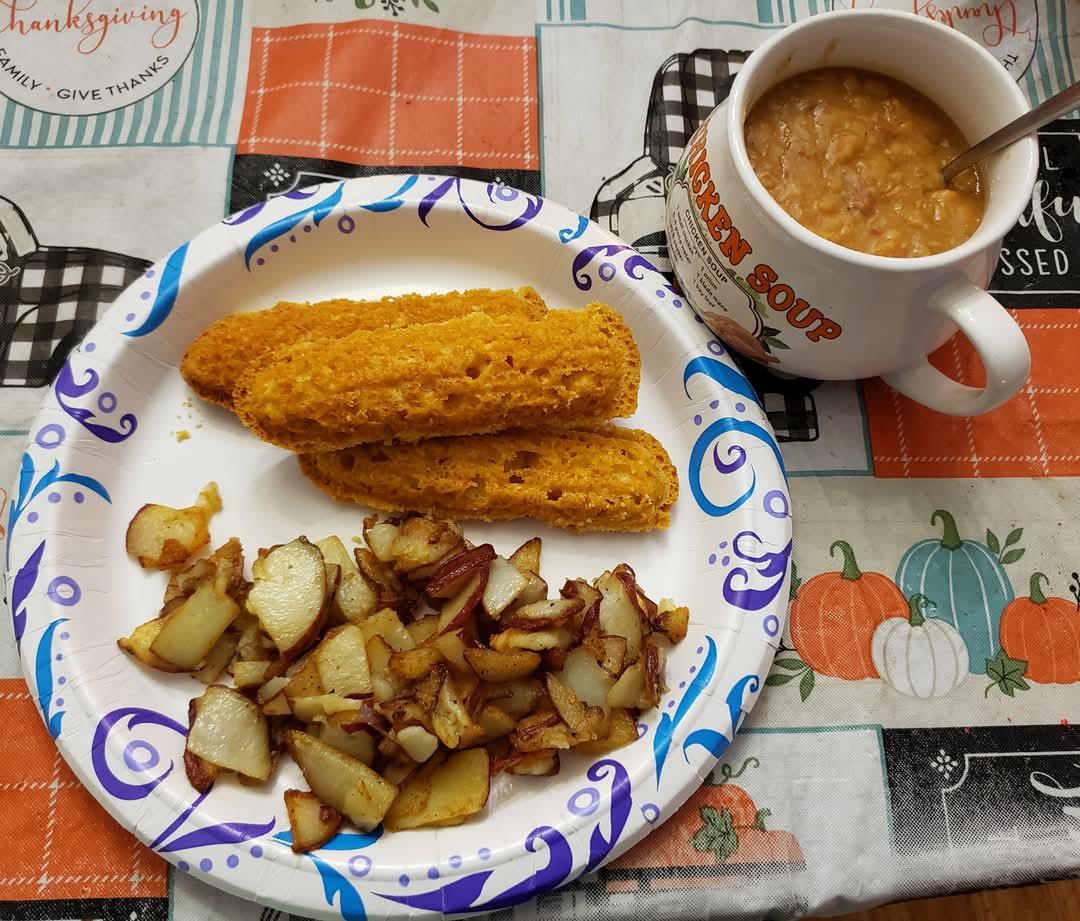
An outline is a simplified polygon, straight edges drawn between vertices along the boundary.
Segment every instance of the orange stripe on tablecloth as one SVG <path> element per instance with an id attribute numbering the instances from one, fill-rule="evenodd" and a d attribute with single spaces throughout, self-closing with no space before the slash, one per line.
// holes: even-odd
<path id="1" fill-rule="evenodd" d="M 8 830 L 0 856 L 0 889 L 4 900 L 41 900 L 82 898 L 161 897 L 167 894 L 166 863 L 119 826 L 73 776 L 48 734 L 24 682 L 20 679 L 0 679 L 0 777 L 0 811 Z"/>
<path id="2" fill-rule="evenodd" d="M 362 165 L 447 165 L 539 169 L 538 94 L 535 38 L 480 35 L 421 26 L 373 21 L 349 24 L 313 25 L 253 30 L 251 59 L 237 152 L 331 159 Z"/>
<path id="3" fill-rule="evenodd" d="M 876 477 L 1059 477 L 1080 475 L 1080 315 L 1080 310 L 1065 308 L 1012 311 L 1028 341 L 1032 356 L 1032 372 L 1026 388 L 1013 399 L 991 413 L 968 419 L 938 414 L 900 395 L 879 380 L 865 381 L 864 392 Z M 933 365 L 967 385 L 981 386 L 986 378 L 982 366 L 967 340 L 960 335 L 930 356 Z"/>

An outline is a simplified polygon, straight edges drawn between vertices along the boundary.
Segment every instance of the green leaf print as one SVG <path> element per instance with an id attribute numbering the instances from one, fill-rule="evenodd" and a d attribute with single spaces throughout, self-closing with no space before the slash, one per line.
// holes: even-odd
<path id="1" fill-rule="evenodd" d="M 765 686 L 782 686 L 799 677 L 799 689 L 801 701 L 805 702 L 813 691 L 816 679 L 813 670 L 804 662 L 796 656 L 788 655 L 774 659 L 771 672 L 765 680 Z M 779 653 L 791 653 L 795 651 L 781 642 Z"/>
<path id="2" fill-rule="evenodd" d="M 1005 565 L 1016 562 L 1024 556 L 1025 549 L 1014 546 L 1019 542 L 1023 534 L 1023 528 L 1019 527 L 1009 531 L 1003 545 L 999 540 L 995 533 L 988 528 L 986 532 L 986 545 L 989 550 L 998 557 L 1000 564 Z"/>
<path id="3" fill-rule="evenodd" d="M 782 659 L 778 658 L 773 661 L 773 667 L 791 671 L 800 672 L 806 668 L 806 664 L 799 659 L 795 658 L 786 658 Z"/>
<path id="4" fill-rule="evenodd" d="M 990 692 L 995 686 L 1004 694 L 1009 697 L 1014 697 L 1017 690 L 1027 690 L 1031 687 L 1023 678 L 1029 664 L 1025 660 L 1011 659 L 1002 648 L 993 658 L 986 659 L 986 674 L 991 680 L 984 693 L 984 697 L 988 697 Z"/>
<path id="5" fill-rule="evenodd" d="M 698 852 L 711 852 L 715 855 L 717 863 L 722 863 L 737 850 L 739 841 L 730 810 L 725 806 L 719 811 L 711 806 L 704 806 L 699 810 L 703 825 L 692 837 L 691 844 Z"/>
<path id="6" fill-rule="evenodd" d="M 771 816 L 771 810 L 765 808 L 757 809 L 753 826 L 754 828 L 762 831 L 766 831 L 765 820 Z"/>

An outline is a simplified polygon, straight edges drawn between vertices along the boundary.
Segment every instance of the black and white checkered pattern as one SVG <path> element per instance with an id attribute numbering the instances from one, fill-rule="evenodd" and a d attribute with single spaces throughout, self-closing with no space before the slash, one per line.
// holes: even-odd
<path id="1" fill-rule="evenodd" d="M 815 442 L 819 438 L 818 422 L 815 401 L 809 393 L 793 394 L 774 391 L 764 391 L 762 395 L 767 417 L 776 435 L 778 442 Z"/>
<path id="2" fill-rule="evenodd" d="M 662 204 L 665 183 L 693 133 L 715 107 L 726 99 L 735 75 L 748 56 L 748 52 L 713 49 L 699 49 L 689 53 L 679 53 L 667 58 L 654 76 L 647 113 L 642 157 L 604 183 L 595 197 L 591 210 L 591 218 L 619 234 L 618 213 L 621 205 L 630 199 L 651 196 L 660 199 L 658 231 L 662 226 Z"/>
<path id="3" fill-rule="evenodd" d="M 735 75 L 748 57 L 748 52 L 711 49 L 699 49 L 687 54 L 675 54 L 665 61 L 654 78 L 650 99 L 645 136 L 645 154 L 667 174 L 673 169 L 693 133 L 715 107 L 727 98 Z"/>
<path id="4" fill-rule="evenodd" d="M 592 219 L 631 244 L 671 278 L 671 269 L 664 231 L 664 207 L 666 183 L 694 131 L 729 94 L 735 75 L 747 58 L 749 52 L 699 48 L 691 53 L 677 53 L 666 59 L 654 76 L 646 118 L 643 155 L 603 183 L 597 192 L 589 212 Z M 818 419 L 812 391 L 818 382 L 777 378 L 752 361 L 735 357 L 764 403 L 768 417 L 780 442 L 808 442 L 818 439 Z"/>
<path id="5" fill-rule="evenodd" d="M 104 309 L 149 266 L 148 262 L 132 257 L 94 249 L 42 246 L 7 267 L 0 282 L 0 387 L 40 387 L 50 383 L 71 350 L 94 324 Z"/>

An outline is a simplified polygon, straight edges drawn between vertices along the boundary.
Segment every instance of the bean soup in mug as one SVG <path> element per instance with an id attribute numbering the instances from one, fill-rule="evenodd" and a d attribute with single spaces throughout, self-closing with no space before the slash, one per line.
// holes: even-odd
<path id="1" fill-rule="evenodd" d="M 978 227 L 984 212 L 984 191 L 978 171 L 969 168 L 946 185 L 941 176 L 941 167 L 970 146 L 954 123 L 930 99 L 895 79 L 853 68 L 823 68 L 802 73 L 771 88 L 752 107 L 744 123 L 745 146 L 755 173 L 778 204 L 809 231 L 849 249 L 880 256 L 917 257 L 949 250 L 969 238 Z"/>

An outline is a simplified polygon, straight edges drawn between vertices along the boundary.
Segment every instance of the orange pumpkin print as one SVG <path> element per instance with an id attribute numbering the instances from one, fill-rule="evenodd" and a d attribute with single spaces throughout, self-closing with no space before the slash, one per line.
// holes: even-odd
<path id="1" fill-rule="evenodd" d="M 1015 599 L 1004 610 L 1000 624 L 1000 639 L 1002 647 L 1010 658 L 1027 661 L 1028 665 L 1025 677 L 1039 683 L 1069 684 L 1080 681 L 1080 613 L 1073 602 L 1061 597 L 1046 597 L 1039 582 L 1050 583 L 1043 573 L 1035 572 L 1030 579 L 1029 597 Z"/>
<path id="2" fill-rule="evenodd" d="M 843 557 L 842 571 L 820 574 L 803 584 L 791 606 L 789 618 L 791 639 L 800 657 L 816 673 L 851 680 L 879 677 L 871 656 L 872 637 L 878 624 L 891 617 L 907 617 L 909 606 L 901 591 L 891 579 L 878 572 L 863 573 L 858 567 L 853 549 L 846 541 L 836 540 L 830 548 L 830 556 L 839 549 Z"/>

